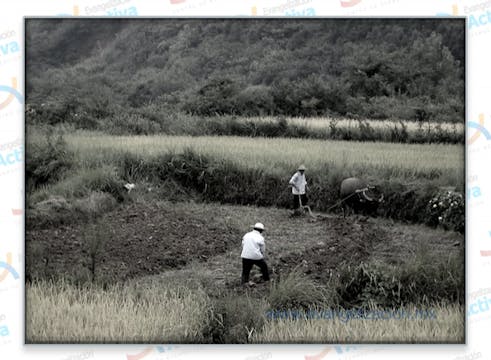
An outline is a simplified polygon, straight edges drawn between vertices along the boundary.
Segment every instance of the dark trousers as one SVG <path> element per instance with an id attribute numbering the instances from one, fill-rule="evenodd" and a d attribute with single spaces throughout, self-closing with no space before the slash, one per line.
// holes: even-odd
<path id="1" fill-rule="evenodd" d="M 306 194 L 301 194 L 303 195 L 293 195 L 293 209 L 297 209 L 300 207 L 300 203 L 299 199 L 301 198 L 302 206 L 306 206 L 308 201 Z"/>
<path id="2" fill-rule="evenodd" d="M 262 277 L 264 281 L 268 281 L 269 279 L 269 273 L 267 265 L 264 259 L 256 260 L 242 258 L 242 272 L 241 283 L 243 284 L 248 282 L 249 280 L 250 271 L 251 271 L 253 265 L 257 265 L 260 269 L 262 274 Z"/>

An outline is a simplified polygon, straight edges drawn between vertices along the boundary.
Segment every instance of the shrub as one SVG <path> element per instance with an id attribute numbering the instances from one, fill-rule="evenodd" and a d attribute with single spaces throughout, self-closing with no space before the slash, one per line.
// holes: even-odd
<path id="1" fill-rule="evenodd" d="M 60 180 L 67 171 L 72 168 L 74 156 L 72 152 L 68 150 L 67 145 L 61 134 L 58 134 L 55 138 L 49 131 L 41 141 L 28 141 L 28 148 L 26 152 L 26 170 L 27 192 L 30 193 L 42 185 L 53 183 Z"/>
<path id="2" fill-rule="evenodd" d="M 460 193 L 452 191 L 445 191 L 439 193 L 428 202 L 426 211 L 427 215 L 425 223 L 431 226 L 441 226 L 447 230 L 453 230 L 464 234 L 465 226 L 465 204 L 463 195 Z"/>
<path id="3" fill-rule="evenodd" d="M 158 133 L 161 131 L 161 127 L 159 123 L 146 118 L 141 115 L 132 113 L 123 112 L 112 115 L 113 116 L 101 123 L 102 130 L 114 135 L 125 135 L 129 134 L 136 135 L 146 135 Z"/>
<path id="4" fill-rule="evenodd" d="M 115 167 L 109 166 L 103 166 L 93 169 L 86 169 L 66 178 L 59 182 L 50 186 L 40 190 L 30 196 L 30 203 L 36 203 L 45 200 L 51 195 L 60 196 L 66 199 L 70 199 L 87 197 L 93 192 L 102 192 L 111 194 L 116 200 L 121 201 L 125 200 L 127 196 L 127 191 L 124 187 L 124 182 L 119 178 Z"/>
<path id="5" fill-rule="evenodd" d="M 265 315 L 268 305 L 264 300 L 252 298 L 246 295 L 240 297 L 229 295 L 214 300 L 211 320 L 208 329 L 204 335 L 209 338 L 210 342 L 217 343 L 248 343 L 252 336 L 253 336 L 261 330 L 265 322 Z"/>
<path id="6" fill-rule="evenodd" d="M 251 85 L 239 92 L 236 97 L 237 109 L 242 115 L 247 116 L 264 115 L 272 112 L 274 107 L 274 100 L 272 96 L 270 87 L 263 85 Z"/>
<path id="7" fill-rule="evenodd" d="M 121 202 L 126 199 L 127 190 L 124 187 L 123 181 L 119 179 L 116 169 L 110 166 L 104 166 L 99 168 L 86 170 L 69 179 L 70 180 L 60 184 L 61 189 L 72 196 L 68 197 L 80 197 L 88 195 L 91 191 L 98 191 L 111 194 L 115 199 Z"/>
<path id="8" fill-rule="evenodd" d="M 358 120 L 358 126 L 359 130 L 360 138 L 355 140 L 368 141 L 375 141 L 376 139 L 376 135 L 374 130 L 370 125 L 368 121 L 366 121 Z"/>
<path id="9" fill-rule="evenodd" d="M 312 280 L 300 271 L 295 268 L 293 271 L 273 284 L 268 299 L 272 310 L 308 309 L 314 306 L 324 305 L 326 307 L 331 307 L 337 303 L 337 298 L 334 292 L 330 292 L 327 288 L 321 288 Z"/>
<path id="10" fill-rule="evenodd" d="M 263 170 L 244 168 L 227 161 L 218 161 L 196 153 L 188 148 L 183 154 L 168 154 L 159 158 L 156 162 L 157 173 L 161 181 L 173 180 L 185 189 L 196 191 L 203 200 L 237 204 L 267 206 L 275 205 L 288 206 L 290 200 L 287 193 L 281 190 L 281 184 L 284 180 L 274 175 L 267 174 Z"/>
<path id="11" fill-rule="evenodd" d="M 425 304 L 433 302 L 464 302 L 464 276 L 465 272 L 462 254 L 451 256 L 446 261 L 442 259 L 426 258 L 424 250 L 411 261 L 403 265 L 391 265 L 379 262 L 363 263 L 355 267 L 346 266 L 340 270 L 340 275 L 338 291 L 342 302 L 342 306 L 346 308 L 356 306 L 369 307 L 373 306 L 394 307 L 410 304 Z"/>
<path id="12" fill-rule="evenodd" d="M 116 200 L 112 195 L 98 191 L 93 191 L 86 197 L 82 199 L 77 199 L 74 201 L 73 208 L 77 211 L 86 215 L 92 217 L 105 213 L 113 209 L 116 205 Z"/>
<path id="13" fill-rule="evenodd" d="M 200 115 L 209 116 L 216 115 L 233 114 L 236 109 L 236 102 L 235 97 L 239 91 L 239 87 L 233 80 L 226 78 L 223 79 L 215 78 L 199 89 L 197 93 L 191 98 L 194 100 L 189 100 L 183 105 L 183 109 L 187 112 Z"/>
<path id="14" fill-rule="evenodd" d="M 408 140 L 409 135 L 407 131 L 407 127 L 405 123 L 401 120 L 398 122 L 400 127 L 397 126 L 397 123 L 394 123 L 393 128 L 392 126 L 390 140 L 393 142 L 407 142 Z"/>
<path id="15" fill-rule="evenodd" d="M 385 217 L 419 223 L 424 223 L 427 216 L 426 211 L 428 201 L 437 188 L 437 187 L 431 184 L 421 185 L 423 184 L 416 184 L 416 186 L 406 186 L 398 182 L 392 181 L 385 181 L 379 186 L 383 189 L 384 197 L 384 201 L 379 207 L 379 214 Z"/>
<path id="16" fill-rule="evenodd" d="M 70 225 L 75 223 L 88 221 L 111 210 L 116 206 L 117 202 L 113 196 L 107 193 L 97 191 L 88 193 L 89 195 L 80 199 L 67 199 L 63 196 L 51 195 L 47 191 L 40 194 L 37 192 L 32 195 L 36 200 L 31 200 L 31 204 L 26 214 L 26 227 L 29 229 L 51 227 L 68 224 Z M 48 197 L 45 200 L 35 201 L 43 198 L 44 196 Z"/>
<path id="17" fill-rule="evenodd" d="M 121 152 L 116 155 L 112 161 L 122 179 L 129 182 L 134 182 L 143 180 L 147 180 L 154 176 L 153 166 L 152 162 L 145 162 L 142 156 L 129 152 Z"/>
<path id="18" fill-rule="evenodd" d="M 40 104 L 42 105 L 33 103 L 26 105 L 26 118 L 29 124 L 41 125 L 43 124 L 54 125 L 64 123 L 69 119 L 73 119 L 72 116 L 76 111 L 76 107 L 73 103 L 60 101 L 61 100 L 55 100 Z"/>

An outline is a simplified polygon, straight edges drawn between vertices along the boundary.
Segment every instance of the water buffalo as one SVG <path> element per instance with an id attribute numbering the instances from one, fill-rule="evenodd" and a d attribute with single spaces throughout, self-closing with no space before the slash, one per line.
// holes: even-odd
<path id="1" fill-rule="evenodd" d="M 343 216 L 349 215 L 351 209 L 355 213 L 367 214 L 376 210 L 378 206 L 383 200 L 383 195 L 378 187 L 369 185 L 368 183 L 358 178 L 353 177 L 342 180 L 340 188 L 340 196 L 342 200 Z"/>

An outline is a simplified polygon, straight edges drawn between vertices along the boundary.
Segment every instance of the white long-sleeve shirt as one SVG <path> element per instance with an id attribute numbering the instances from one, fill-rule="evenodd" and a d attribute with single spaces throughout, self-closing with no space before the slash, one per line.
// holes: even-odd
<path id="1" fill-rule="evenodd" d="M 292 177 L 289 182 L 290 185 L 292 185 L 292 193 L 295 195 L 300 195 L 305 194 L 305 190 L 307 183 L 305 176 L 305 174 L 301 174 L 298 170 Z"/>
<path id="2" fill-rule="evenodd" d="M 264 238 L 258 231 L 254 230 L 253 231 L 246 233 L 243 237 L 242 243 L 243 247 L 241 255 L 242 259 L 243 258 L 254 260 L 258 260 L 263 259 L 264 255 L 265 247 L 265 243 Z"/>

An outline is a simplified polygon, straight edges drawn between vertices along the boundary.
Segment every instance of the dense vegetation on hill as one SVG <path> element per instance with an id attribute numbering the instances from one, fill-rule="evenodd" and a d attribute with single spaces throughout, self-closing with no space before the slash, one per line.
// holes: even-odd
<path id="1" fill-rule="evenodd" d="M 64 121 L 83 128 L 104 129 L 100 123 L 122 126 L 128 123 L 143 122 L 149 124 L 149 133 L 173 113 L 209 116 L 218 114 L 241 115 L 340 116 L 357 118 L 394 119 L 443 122 L 463 122 L 464 116 L 465 22 L 459 19 L 148 19 L 29 19 L 26 23 L 26 93 L 29 109 L 43 110 L 27 121 L 56 124 Z"/>

